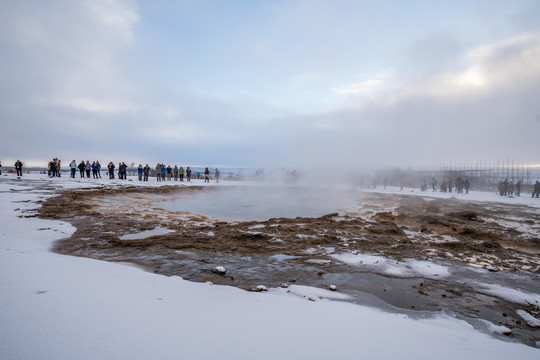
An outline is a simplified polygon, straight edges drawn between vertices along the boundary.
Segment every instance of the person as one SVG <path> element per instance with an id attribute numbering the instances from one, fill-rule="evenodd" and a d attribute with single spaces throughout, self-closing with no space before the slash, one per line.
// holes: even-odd
<path id="1" fill-rule="evenodd" d="M 2 175 L 2 170 L 1 172 L 2 169 L 2 165 L 0 160 L 0 175 Z"/>
<path id="2" fill-rule="evenodd" d="M 91 165 L 87 159 L 86 165 L 85 163 L 86 177 L 89 178 L 90 178 L 90 173 L 92 168 Z"/>
<path id="3" fill-rule="evenodd" d="M 147 163 L 143 170 L 144 178 L 143 176 L 143 181 L 148 181 L 149 171 L 150 173 L 150 168 L 148 164 Z"/>
<path id="4" fill-rule="evenodd" d="M 504 194 L 504 187 L 503 182 L 501 179 L 498 183 L 498 189 L 500 196 L 503 196 Z"/>
<path id="5" fill-rule="evenodd" d="M 15 163 L 15 167 L 17 174 L 17 176 L 22 176 L 22 171 L 23 165 L 21 161 L 19 160 L 18 159 Z"/>
<path id="6" fill-rule="evenodd" d="M 452 180 L 448 180 L 447 184 L 449 193 L 452 193 L 453 186 L 453 182 Z"/>
<path id="7" fill-rule="evenodd" d="M 96 161 L 97 169 L 97 173 L 99 178 L 101 178 L 100 172 L 101 168 L 101 166 L 99 162 L 100 161 Z"/>
<path id="8" fill-rule="evenodd" d="M 508 194 L 509 196 L 513 195 L 514 191 L 514 185 L 512 181 L 511 180 L 508 184 Z"/>
<path id="9" fill-rule="evenodd" d="M 205 168 L 205 178 L 204 182 L 207 183 L 205 182 L 210 182 L 210 173 L 208 168 Z"/>
<path id="10" fill-rule="evenodd" d="M 172 169 L 170 165 L 168 165 L 168 168 L 167 166 L 166 171 L 167 181 L 171 181 L 172 173 Z"/>
<path id="11" fill-rule="evenodd" d="M 179 171 L 178 167 L 176 164 L 173 169 L 173 173 L 174 181 L 178 181 Z"/>
<path id="12" fill-rule="evenodd" d="M 138 180 L 141 181 L 142 181 L 143 173 L 143 169 L 142 164 L 139 164 L 137 171 L 138 169 Z"/>
<path id="13" fill-rule="evenodd" d="M 115 167 L 115 166 L 113 162 L 110 162 L 108 166 L 109 175 L 109 179 L 115 179 L 114 171 Z"/>
<path id="14" fill-rule="evenodd" d="M 459 176 L 456 180 L 456 185 L 457 193 L 463 193 L 463 179 L 460 177 Z"/>
<path id="15" fill-rule="evenodd" d="M 70 164 L 71 174 L 70 178 L 75 178 L 75 176 L 77 168 L 77 164 L 75 160 L 73 160 Z"/>
<path id="16" fill-rule="evenodd" d="M 51 177 L 56 177 L 56 159 L 54 159 L 50 162 L 49 163 L 48 169 L 49 167 L 48 176 Z"/>
<path id="17" fill-rule="evenodd" d="M 220 172 L 217 167 L 215 170 L 215 175 L 216 183 L 219 183 L 220 173 Z"/>
<path id="18" fill-rule="evenodd" d="M 184 177 L 184 174 L 185 172 L 183 167 L 181 166 L 178 172 L 179 172 L 180 181 L 183 182 L 184 180 L 183 181 Z"/>
<path id="19" fill-rule="evenodd" d="M 127 180 L 127 166 L 124 161 L 119 164 L 119 175 L 120 179 L 125 180 Z"/>
<path id="20" fill-rule="evenodd" d="M 505 179 L 503 183 L 503 194 L 505 197 L 508 193 L 508 179 Z"/>
<path id="21" fill-rule="evenodd" d="M 540 183 L 537 179 L 536 182 L 534 185 L 533 190 L 532 197 L 535 197 L 536 194 L 536 198 L 539 198 L 540 192 Z"/>
<path id="22" fill-rule="evenodd" d="M 191 170 L 189 166 L 188 166 L 186 170 L 186 176 L 187 182 L 190 182 L 191 178 Z"/>
<path id="23" fill-rule="evenodd" d="M 55 162 L 56 172 L 56 176 L 59 177 L 60 177 L 61 165 L 61 160 L 57 158 L 56 159 L 56 164 Z"/>
<path id="24" fill-rule="evenodd" d="M 165 181 L 167 169 L 163 163 L 161 166 L 161 180 L 164 181 Z"/>
<path id="25" fill-rule="evenodd" d="M 464 187 L 467 195 L 469 193 L 470 185 L 470 183 L 468 179 L 465 179 L 464 182 Z"/>
<path id="26" fill-rule="evenodd" d="M 440 192 L 442 192 L 446 193 L 447 191 L 447 183 L 445 179 L 443 179 L 440 186 Z"/>
<path id="27" fill-rule="evenodd" d="M 98 178 L 97 171 L 97 165 L 95 161 L 94 161 L 91 166 L 92 171 L 93 179 L 97 179 Z"/>
<path id="28" fill-rule="evenodd" d="M 78 166 L 78 168 L 80 172 L 80 177 L 83 178 L 84 178 L 85 166 L 85 165 L 84 161 L 81 161 Z"/>
<path id="29" fill-rule="evenodd" d="M 516 190 L 515 195 L 519 197 L 520 196 L 521 188 L 521 180 L 520 180 L 516 183 L 515 188 Z"/>
<path id="30" fill-rule="evenodd" d="M 436 192 L 437 190 L 436 186 L 437 186 L 438 183 L 436 179 L 434 178 L 436 177 L 432 177 L 431 186 L 432 184 L 432 192 Z"/>
<path id="31" fill-rule="evenodd" d="M 161 181 L 161 164 L 158 163 L 156 166 L 157 181 Z"/>

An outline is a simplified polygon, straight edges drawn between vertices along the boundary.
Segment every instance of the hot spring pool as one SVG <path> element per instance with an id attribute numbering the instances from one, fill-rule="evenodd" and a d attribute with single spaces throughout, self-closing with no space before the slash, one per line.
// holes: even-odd
<path id="1" fill-rule="evenodd" d="M 272 218 L 319 217 L 331 213 L 344 211 L 345 207 L 352 205 L 351 196 L 344 191 L 340 191 L 305 187 L 213 187 L 195 193 L 179 194 L 172 199 L 161 204 L 162 209 L 173 211 L 185 211 L 210 217 L 225 221 L 264 221 Z"/>

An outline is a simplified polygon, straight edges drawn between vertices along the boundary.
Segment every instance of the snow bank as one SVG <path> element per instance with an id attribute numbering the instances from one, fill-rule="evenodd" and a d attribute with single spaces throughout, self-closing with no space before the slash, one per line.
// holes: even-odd
<path id="1" fill-rule="evenodd" d="M 335 259 L 349 265 L 362 267 L 381 274 L 398 277 L 414 277 L 437 278 L 441 278 L 450 276 L 450 272 L 447 267 L 430 262 L 411 259 L 407 259 L 402 262 L 380 256 L 364 254 L 343 253 L 330 255 Z"/>
<path id="2" fill-rule="evenodd" d="M 527 305 L 533 305 L 540 308 L 540 294 L 531 293 L 517 289 L 505 287 L 500 285 L 494 284 L 489 284 L 476 282 L 473 285 L 478 292 L 486 294 L 495 296 L 513 303 Z"/>

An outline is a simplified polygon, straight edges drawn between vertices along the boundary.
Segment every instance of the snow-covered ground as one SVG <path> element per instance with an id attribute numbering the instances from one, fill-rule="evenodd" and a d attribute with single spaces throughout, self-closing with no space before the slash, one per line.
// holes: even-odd
<path id="1" fill-rule="evenodd" d="M 55 254 L 49 250 L 54 241 L 71 235 L 76 229 L 64 222 L 21 216 L 31 214 L 38 200 L 51 195 L 53 191 L 37 185 L 47 184 L 52 188 L 74 188 L 91 186 L 140 185 L 137 181 L 128 181 L 51 179 L 37 175 L 26 175 L 19 181 L 12 175 L 0 176 L 0 358 L 4 360 L 21 359 L 307 359 L 540 359 L 540 350 L 517 343 L 502 341 L 476 330 L 465 322 L 441 315 L 434 318 L 419 320 L 341 301 L 307 301 L 312 297 L 342 298 L 337 293 L 295 285 L 290 293 L 280 290 L 258 293 L 248 292 L 231 287 L 189 282 L 177 277 L 167 277 L 146 272 L 133 266 Z M 485 195 L 468 194 L 478 200 Z M 163 186 L 154 180 L 147 185 Z M 503 201 L 531 201 L 524 198 Z"/>

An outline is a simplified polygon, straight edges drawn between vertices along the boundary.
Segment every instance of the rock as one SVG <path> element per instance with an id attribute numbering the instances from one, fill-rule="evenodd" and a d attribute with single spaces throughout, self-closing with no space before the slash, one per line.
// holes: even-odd
<path id="1" fill-rule="evenodd" d="M 281 286 L 281 288 L 288 288 L 288 284 L 284 283 L 282 283 Z"/>
<path id="2" fill-rule="evenodd" d="M 331 291 L 336 291 L 337 289 L 336 285 L 330 285 L 329 288 Z"/>
<path id="3" fill-rule="evenodd" d="M 224 274 L 226 273 L 226 269 L 222 266 L 217 266 L 214 270 L 214 272 L 220 274 Z"/>
<path id="4" fill-rule="evenodd" d="M 266 287 L 263 285 L 259 285 L 256 287 L 256 291 L 261 292 L 263 292 L 268 291 L 267 287 Z"/>
<path id="5" fill-rule="evenodd" d="M 317 275 L 319 276 L 323 276 L 324 274 L 324 272 L 322 271 L 318 271 Z"/>
<path id="6" fill-rule="evenodd" d="M 308 300 L 310 301 L 314 301 L 314 302 L 318 300 L 314 297 L 309 297 Z"/>

